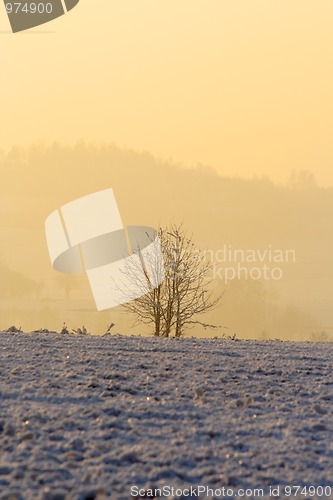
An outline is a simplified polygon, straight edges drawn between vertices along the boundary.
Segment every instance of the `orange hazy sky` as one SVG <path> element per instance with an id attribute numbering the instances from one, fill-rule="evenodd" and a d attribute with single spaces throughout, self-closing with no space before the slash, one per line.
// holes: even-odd
<path id="1" fill-rule="evenodd" d="M 96 142 L 110 142 L 140 150 L 148 150 L 162 158 L 172 158 L 187 165 L 201 163 L 212 165 L 221 174 L 247 177 L 264 174 L 279 182 L 287 181 L 292 170 L 312 170 L 320 185 L 333 186 L 333 0 L 149 0 L 81 0 L 78 6 L 67 15 L 39 28 L 23 33 L 11 34 L 4 7 L 0 5 L 1 82 L 0 105 L 0 149 L 6 150 L 15 144 L 27 145 L 37 141 L 73 143 L 80 139 Z"/>

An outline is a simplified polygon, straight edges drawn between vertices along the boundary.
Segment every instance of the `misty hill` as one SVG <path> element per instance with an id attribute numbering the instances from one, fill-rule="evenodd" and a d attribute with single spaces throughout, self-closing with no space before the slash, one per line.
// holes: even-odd
<path id="1" fill-rule="evenodd" d="M 44 235 L 44 222 L 48 214 L 63 204 L 81 196 L 109 187 L 113 188 L 125 225 L 156 225 L 182 221 L 202 248 L 217 251 L 229 245 L 232 249 L 252 249 L 263 251 L 268 248 L 295 251 L 295 262 L 282 264 L 283 276 L 281 280 L 260 283 L 265 290 L 265 300 L 284 308 L 296 307 L 313 316 L 313 322 L 305 320 L 311 330 L 315 325 L 326 328 L 333 325 L 333 260 L 332 255 L 333 233 L 333 189 L 318 188 L 310 175 L 298 174 L 288 186 L 276 186 L 267 178 L 256 178 L 249 180 L 219 176 L 213 169 L 200 165 L 188 169 L 171 161 L 158 160 L 148 153 L 122 149 L 109 145 L 99 147 L 81 143 L 72 148 L 54 144 L 50 146 L 34 146 L 29 149 L 15 148 L 5 155 L 0 156 L 0 169 L 2 181 L 0 188 L 1 230 L 3 245 L 0 260 L 3 264 L 34 279 L 43 279 L 51 297 L 55 279 L 49 262 Z M 240 303 L 240 293 L 236 292 L 234 303 Z M 244 288 L 234 283 L 234 288 Z M 256 295 L 248 291 L 248 297 Z M 220 283 L 221 290 L 226 284 Z"/>

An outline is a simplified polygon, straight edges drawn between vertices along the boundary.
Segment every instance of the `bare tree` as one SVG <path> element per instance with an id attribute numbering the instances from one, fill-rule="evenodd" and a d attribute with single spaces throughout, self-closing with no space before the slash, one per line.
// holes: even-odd
<path id="1" fill-rule="evenodd" d="M 69 300 L 70 296 L 70 295 L 74 289 L 78 288 L 80 283 L 80 276 L 76 274 L 70 273 L 67 274 L 63 273 L 57 273 L 56 276 L 56 282 L 58 286 L 58 287 L 63 289 L 65 294 L 66 300 Z"/>
<path id="2" fill-rule="evenodd" d="M 156 287 L 156 280 L 151 279 L 152 271 L 156 277 L 161 274 L 161 260 L 158 253 L 150 252 L 147 256 L 143 253 L 141 248 L 137 248 L 135 252 L 140 258 L 135 261 L 131 261 L 126 269 L 127 281 L 138 287 L 138 279 L 142 280 L 142 290 L 146 292 L 140 297 L 123 305 L 126 310 L 134 314 L 138 322 L 154 325 L 154 335 L 169 337 L 173 332 L 176 337 L 182 336 L 185 329 L 197 325 L 205 327 L 217 328 L 217 326 L 204 323 L 198 318 L 203 314 L 213 309 L 219 302 L 222 296 L 215 296 L 211 286 L 213 280 L 210 276 L 212 269 L 212 263 L 207 260 L 204 252 L 195 247 L 193 240 L 181 226 L 172 225 L 168 228 L 160 228 L 158 232 L 158 244 L 162 251 L 164 266 L 164 280 Z M 138 266 L 141 266 L 138 274 Z"/>

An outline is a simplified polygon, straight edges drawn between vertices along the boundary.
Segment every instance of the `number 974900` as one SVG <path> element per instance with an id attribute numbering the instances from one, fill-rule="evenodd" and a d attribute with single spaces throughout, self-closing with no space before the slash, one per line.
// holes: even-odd
<path id="1" fill-rule="evenodd" d="M 8 14 L 16 14 L 20 13 L 31 14 L 46 14 L 44 13 L 51 14 L 52 12 L 52 3 L 47 3 L 45 4 L 41 2 L 37 3 L 12 2 L 14 3 L 6 3 L 6 10 Z"/>

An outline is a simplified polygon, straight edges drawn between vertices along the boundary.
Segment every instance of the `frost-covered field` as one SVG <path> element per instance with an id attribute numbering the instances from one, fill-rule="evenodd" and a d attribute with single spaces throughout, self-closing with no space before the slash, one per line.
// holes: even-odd
<path id="1" fill-rule="evenodd" d="M 0 499 L 131 499 L 131 485 L 146 489 L 148 499 L 152 488 L 180 488 L 206 486 L 237 498 L 239 488 L 262 488 L 269 499 L 269 486 L 280 487 L 280 498 L 287 498 L 282 489 L 286 485 L 333 486 L 333 405 L 332 344 L 324 344 L 188 339 L 180 340 L 117 336 L 102 337 L 47 334 L 0 333 Z M 210 491 L 199 498 L 213 498 Z M 246 498 L 259 498 L 249 491 Z M 195 490 L 187 498 L 197 498 Z M 309 493 L 296 498 L 310 498 Z"/>

